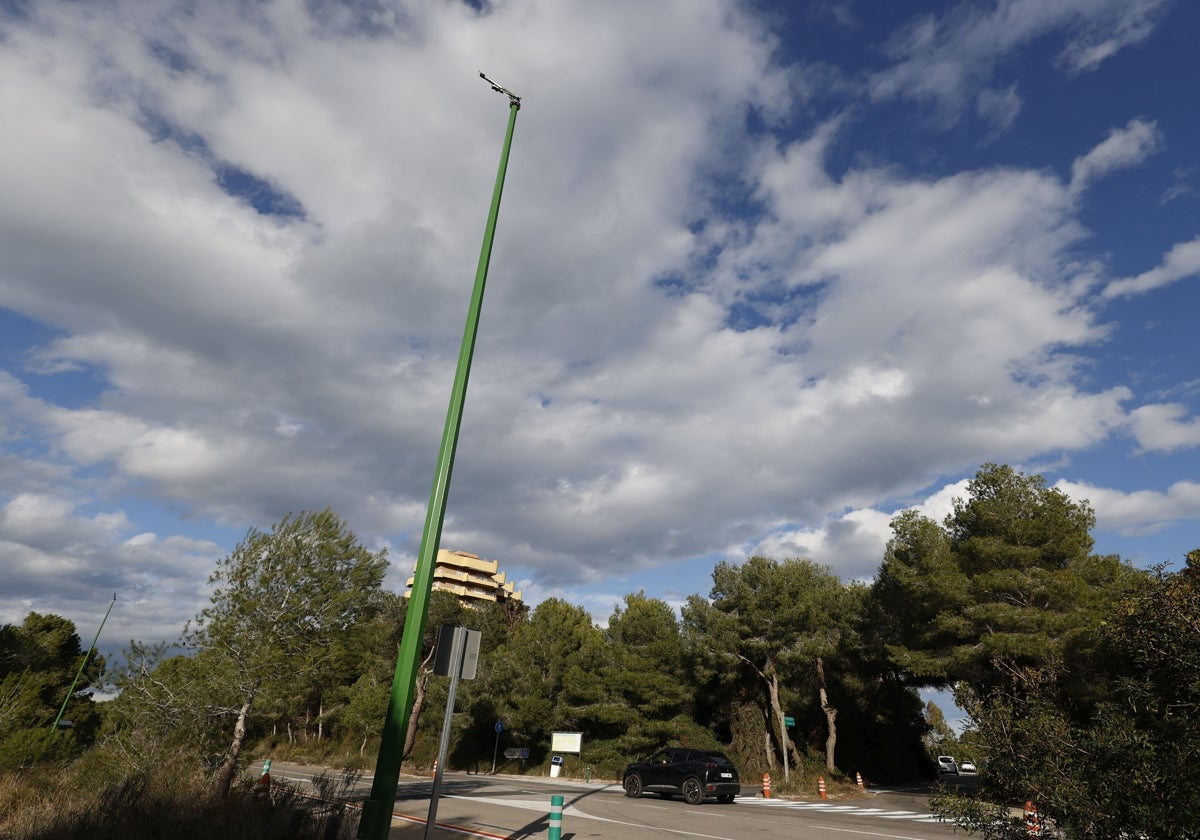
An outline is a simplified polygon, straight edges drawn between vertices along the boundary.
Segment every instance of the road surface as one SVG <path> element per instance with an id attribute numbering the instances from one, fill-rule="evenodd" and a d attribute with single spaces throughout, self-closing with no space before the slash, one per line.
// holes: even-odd
<path id="1" fill-rule="evenodd" d="M 846 800 L 764 800 L 757 788 L 743 787 L 744 795 L 728 806 L 711 801 L 691 807 L 679 799 L 665 800 L 649 794 L 637 800 L 626 798 L 618 784 L 528 777 L 446 773 L 443 780 L 433 837 L 437 840 L 517 840 L 547 836 L 551 795 L 564 797 L 562 840 L 601 838 L 608 840 L 651 840 L 655 838 L 688 837 L 704 840 L 819 840 L 942 840 L 956 836 L 953 829 L 928 813 L 928 789 L 870 789 L 865 797 Z M 433 780 L 404 776 L 398 788 L 391 840 L 417 840 L 424 837 Z M 322 771 L 332 780 L 340 798 L 361 802 L 369 792 L 370 777 L 340 777 L 337 772 L 276 761 L 271 768 L 272 779 L 305 790 Z"/>

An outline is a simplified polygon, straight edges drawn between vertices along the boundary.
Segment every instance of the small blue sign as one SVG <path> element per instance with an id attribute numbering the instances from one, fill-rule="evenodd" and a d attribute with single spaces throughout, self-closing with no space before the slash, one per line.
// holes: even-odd
<path id="1" fill-rule="evenodd" d="M 504 727 L 503 723 L 501 721 L 497 721 L 495 725 L 495 731 L 498 735 L 503 731 Z"/>

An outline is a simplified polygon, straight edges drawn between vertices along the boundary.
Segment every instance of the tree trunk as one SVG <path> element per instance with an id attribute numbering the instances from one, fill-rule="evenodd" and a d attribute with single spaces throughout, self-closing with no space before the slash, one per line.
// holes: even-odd
<path id="1" fill-rule="evenodd" d="M 783 725 L 784 713 L 779 696 L 779 677 L 772 666 L 769 675 L 763 674 L 767 684 L 771 709 L 770 715 L 771 719 L 768 728 L 769 733 L 774 736 L 779 745 L 781 761 L 784 757 L 784 750 L 791 756 L 791 767 L 799 772 L 802 766 L 802 757 Z"/>
<path id="2" fill-rule="evenodd" d="M 236 719 L 233 738 L 218 774 L 214 794 L 219 799 L 224 799 L 228 794 L 234 777 L 236 773 L 238 761 L 246 733 L 246 725 L 257 689 L 251 690 L 245 699 Z"/>
<path id="3" fill-rule="evenodd" d="M 793 760 L 793 765 L 798 771 L 802 764 L 802 758 L 784 729 L 780 730 L 783 719 L 783 713 L 779 697 L 779 680 L 772 660 L 768 659 L 765 671 L 759 668 L 748 658 L 740 654 L 736 654 L 737 658 L 755 670 L 764 681 L 768 690 L 770 708 L 767 712 L 766 739 L 766 751 L 768 767 L 774 770 L 774 752 L 771 745 L 773 739 L 779 744 L 781 761 L 786 761 L 787 751 L 790 750 Z"/>
<path id="4" fill-rule="evenodd" d="M 323 740 L 324 705 L 323 699 L 322 699 L 319 703 L 317 722 L 317 738 L 318 742 Z"/>
<path id="5" fill-rule="evenodd" d="M 786 759 L 787 739 L 785 729 L 781 729 L 783 713 L 779 697 L 778 676 L 772 671 L 769 675 L 764 674 L 768 690 L 770 709 L 768 730 L 774 737 L 779 746 L 781 762 Z"/>
<path id="6" fill-rule="evenodd" d="M 436 646 L 424 659 L 419 670 L 415 686 L 414 700 L 409 719 L 402 756 L 407 757 L 411 752 L 415 744 L 419 719 L 426 693 L 427 685 L 432 670 L 428 667 L 436 651 Z"/>
<path id="7" fill-rule="evenodd" d="M 819 685 L 819 697 L 822 709 L 826 717 L 828 729 L 826 744 L 826 769 L 831 772 L 836 772 L 835 763 L 835 750 L 837 737 L 836 720 L 838 710 L 830 705 L 827 693 L 822 659 L 818 657 L 816 661 Z"/>

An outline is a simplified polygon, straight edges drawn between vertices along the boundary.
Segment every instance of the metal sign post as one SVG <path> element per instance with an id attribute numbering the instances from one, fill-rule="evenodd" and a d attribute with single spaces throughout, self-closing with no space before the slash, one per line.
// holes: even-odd
<path id="1" fill-rule="evenodd" d="M 495 731 L 496 735 L 493 755 L 492 774 L 495 776 L 497 764 L 498 747 L 500 736 L 504 728 L 502 721 L 497 721 L 495 725 Z"/>
<path id="2" fill-rule="evenodd" d="M 447 670 L 440 670 L 435 667 L 435 673 L 450 676 L 450 682 L 430 802 L 424 836 L 426 840 L 431 840 L 434 828 L 452 724 L 457 689 L 460 678 L 473 679 L 476 673 L 475 665 L 478 655 L 480 632 L 453 625 L 445 624 L 441 629 L 438 645 L 437 662 L 446 662 Z M 474 657 L 468 657 L 468 651 L 473 649 Z M 463 666 L 470 659 L 469 669 Z"/>

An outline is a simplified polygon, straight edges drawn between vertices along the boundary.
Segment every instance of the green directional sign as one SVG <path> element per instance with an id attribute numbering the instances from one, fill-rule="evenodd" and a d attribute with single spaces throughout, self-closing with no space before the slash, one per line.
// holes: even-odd
<path id="1" fill-rule="evenodd" d="M 794 717 L 790 716 L 785 716 L 784 719 L 785 726 L 790 727 L 795 726 L 795 721 Z"/>

